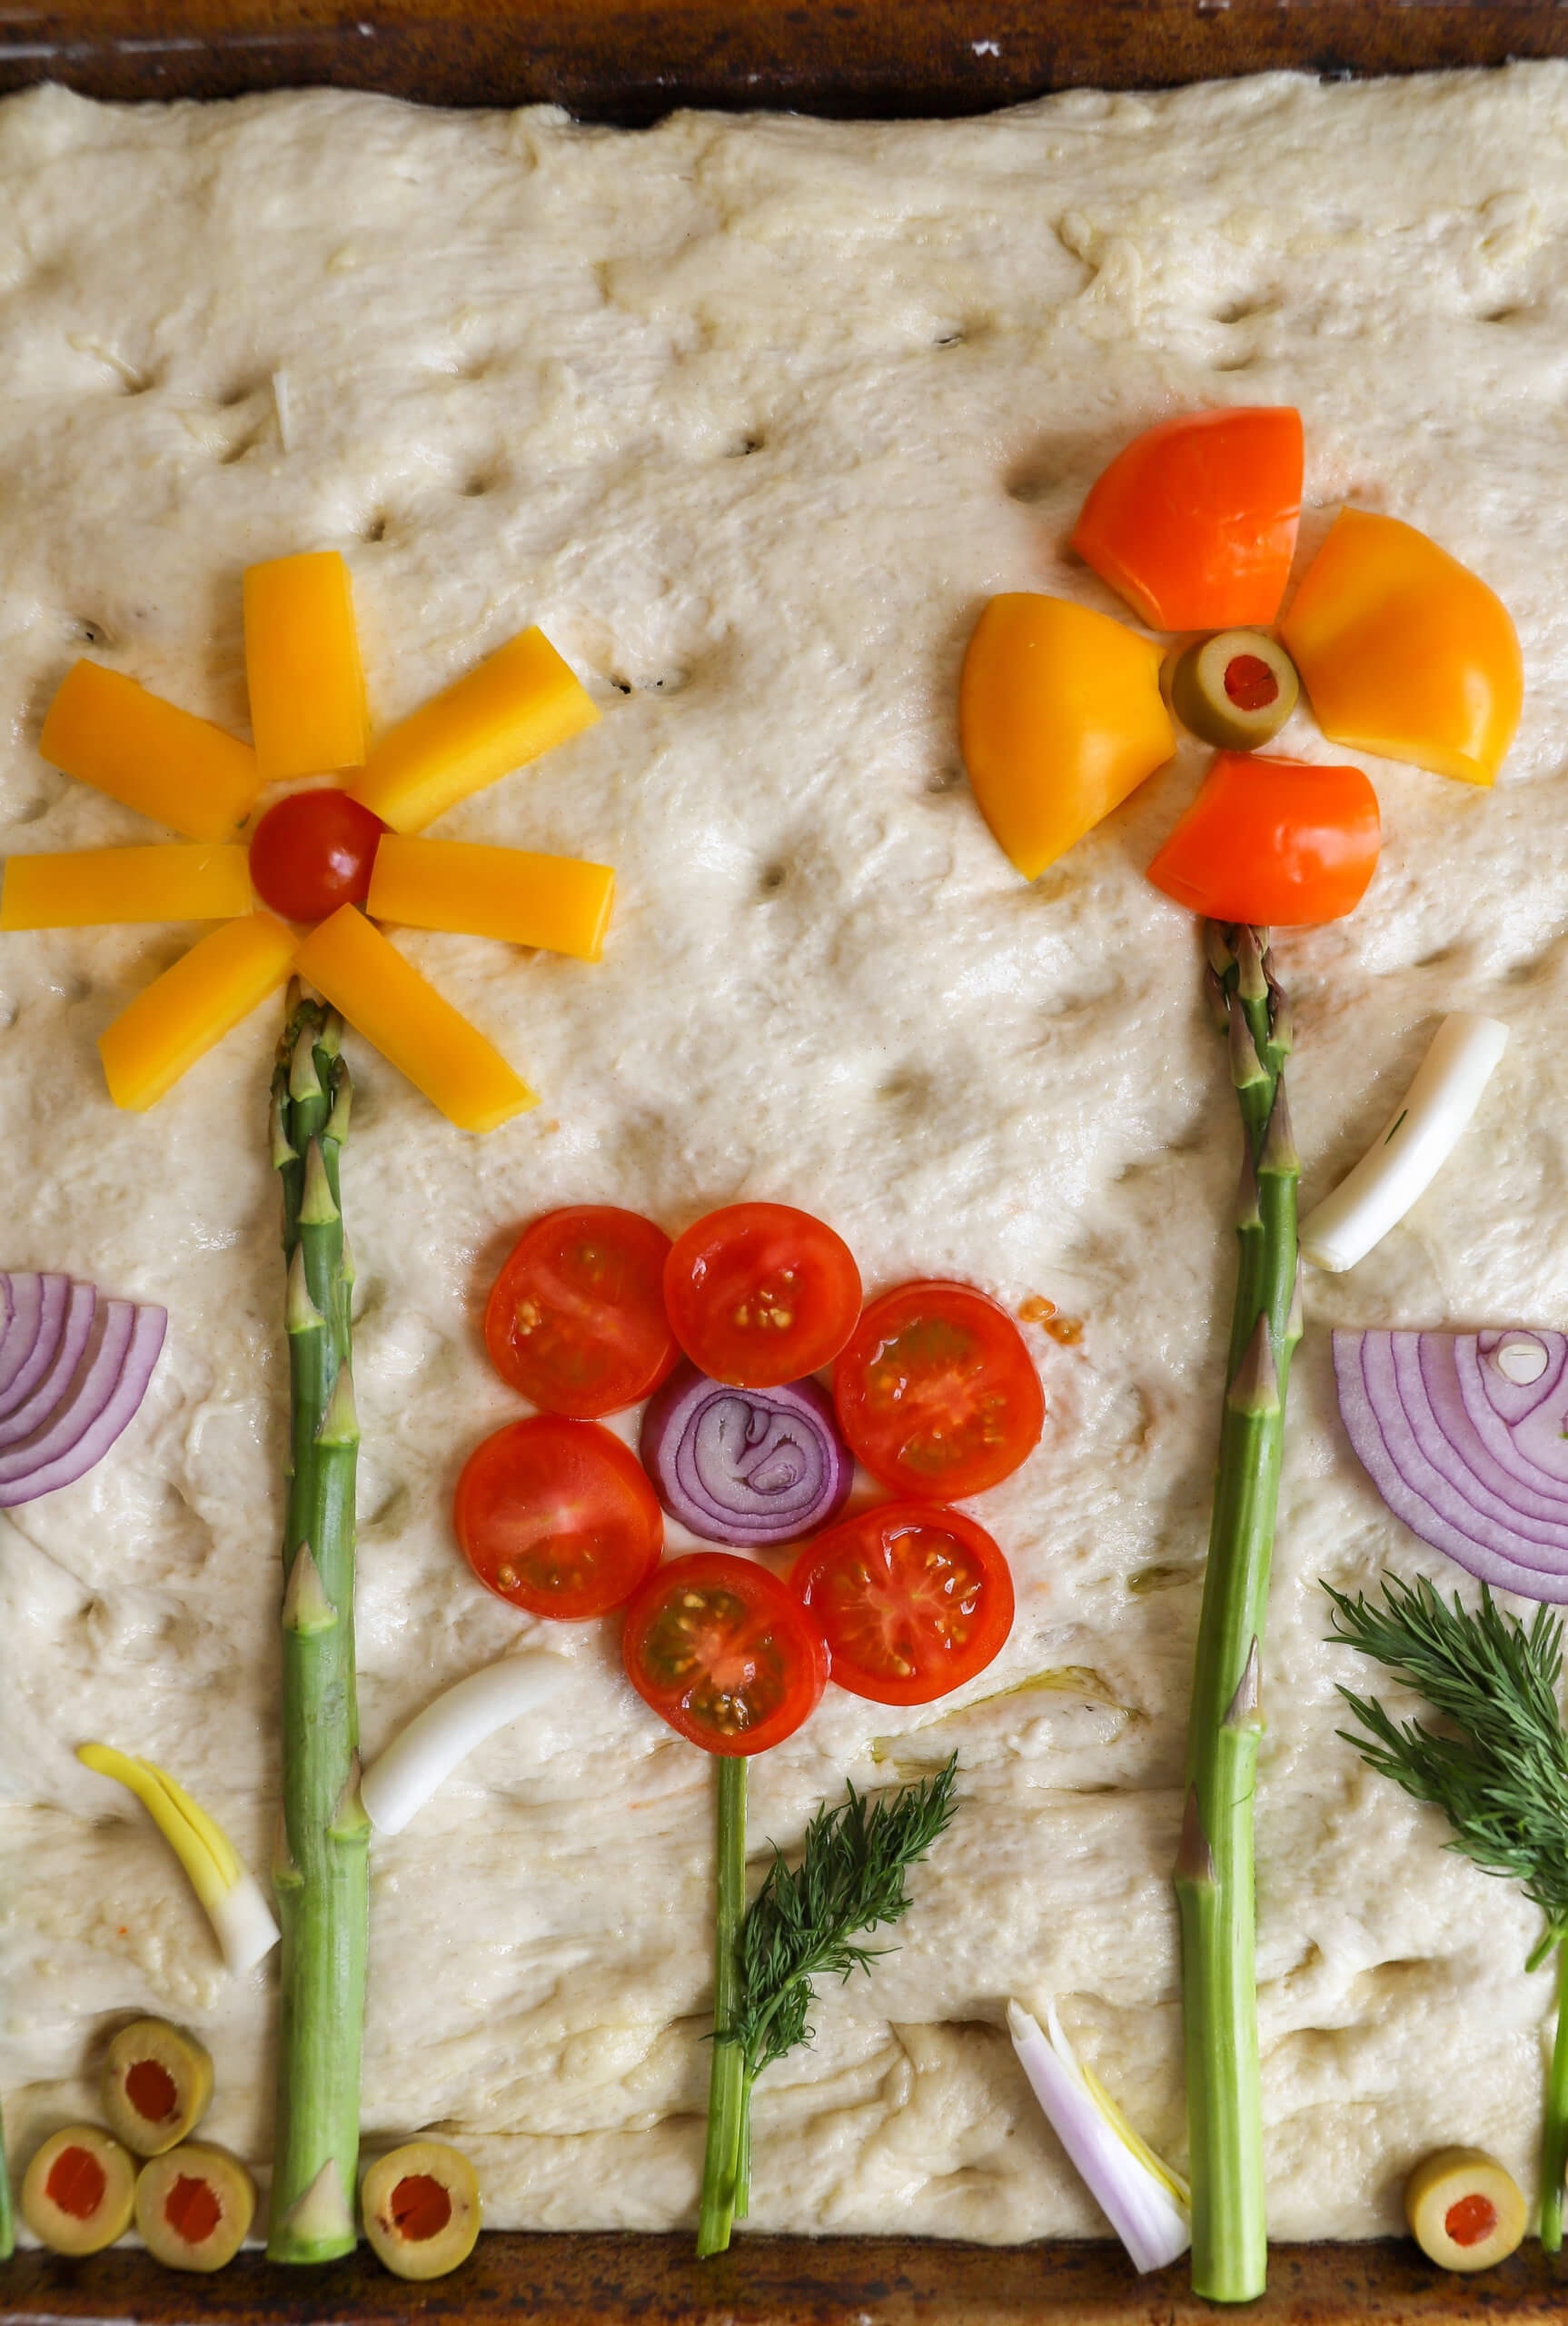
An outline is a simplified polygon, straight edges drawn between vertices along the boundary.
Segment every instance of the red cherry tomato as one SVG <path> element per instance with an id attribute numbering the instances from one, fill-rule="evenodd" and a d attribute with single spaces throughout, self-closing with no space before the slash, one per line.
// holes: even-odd
<path id="1" fill-rule="evenodd" d="M 833 1230 L 803 1211 L 775 1204 L 748 1202 L 711 1213 L 677 1239 L 666 1265 L 664 1288 L 668 1315 L 680 1346 L 703 1373 L 727 1385 L 762 1388 L 797 1380 L 831 1361 L 849 1337 L 861 1305 L 861 1279 L 849 1248 Z"/>
<path id="2" fill-rule="evenodd" d="M 368 895 L 375 852 L 385 826 L 372 812 L 342 790 L 328 787 L 294 793 L 265 811 L 251 838 L 249 856 L 251 879 L 263 902 L 286 919 L 309 922 L 325 918 L 345 903 L 362 904 Z"/>
<path id="3" fill-rule="evenodd" d="M 657 1565 L 663 1546 L 661 1509 L 637 1460 L 621 1442 L 596 1423 L 545 1415 L 513 1423 L 485 1440 L 470 1457 L 459 1479 L 453 1521 L 461 1548 L 480 1582 L 511 1604 L 538 1616 L 577 1620 L 600 1615 L 624 1604 Z"/>
<path id="4" fill-rule="evenodd" d="M 1180 631 L 1267 626 L 1277 614 L 1294 553 L 1303 488 L 1304 442 L 1300 414 L 1291 407 L 1241 407 L 1176 416 L 1145 432 L 1117 455 L 1092 486 L 1072 537 L 1072 547 L 1155 628 Z"/>
<path id="5" fill-rule="evenodd" d="M 715 1754 L 741 1757 L 766 1751 L 793 1733 L 817 1705 L 828 1677 L 828 1653 L 816 1621 L 771 1571 L 730 1553 L 713 1551 L 681 1556 L 659 1566 L 628 1608 L 623 1640 L 625 1667 L 633 1685 L 653 1709 L 682 1736 Z"/>
<path id="6" fill-rule="evenodd" d="M 997 1304 L 970 1287 L 947 1282 L 912 1282 L 884 1295 L 868 1307 L 834 1370 L 833 1393 L 841 1426 L 853 1451 L 872 1475 L 893 1492 L 938 1499 L 966 1496 L 990 1487 L 1019 1466 L 1040 1438 L 1045 1411 L 1043 1393 L 1032 1359 L 1014 1322 Z"/>
<path id="7" fill-rule="evenodd" d="M 858 1695 L 888 1705 L 930 1703 L 970 1679 L 990 1664 L 1008 1636 L 1014 1617 L 1014 1590 L 1007 1560 L 991 1536 L 964 1514 L 927 1503 L 904 1502 L 874 1506 L 829 1529 L 808 1546 L 794 1566 L 789 1585 L 823 1625 L 834 1682 Z"/>
<path id="8" fill-rule="evenodd" d="M 627 1408 L 651 1394 L 671 1371 L 680 1355 L 664 1308 L 663 1273 L 671 1241 L 652 1222 L 614 1207 L 574 1207 L 546 1214 L 524 1230 L 496 1280 L 486 1307 L 483 1330 L 489 1355 L 503 1379 L 547 1412 L 593 1419 Z"/>
<path id="9" fill-rule="evenodd" d="M 1315 925 L 1345 916 L 1361 900 L 1377 864 L 1381 835 L 1377 797 L 1365 772 L 1352 765 L 1325 766 L 1223 751 L 1216 756 L 1198 793 L 1148 868 L 1148 879 L 1178 903 L 1212 919 L 1268 926 Z"/>

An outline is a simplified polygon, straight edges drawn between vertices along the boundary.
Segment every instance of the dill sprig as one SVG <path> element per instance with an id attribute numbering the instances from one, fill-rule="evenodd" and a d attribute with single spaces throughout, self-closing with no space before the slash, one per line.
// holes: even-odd
<path id="1" fill-rule="evenodd" d="M 1456 1732 L 1444 1735 L 1416 1721 L 1398 1725 L 1379 1702 L 1339 1689 L 1366 1735 L 1338 1732 L 1374 1768 L 1416 1799 L 1443 1809 L 1453 1830 L 1449 1846 L 1485 1870 L 1517 1880 L 1545 1917 L 1548 1929 L 1529 1960 L 1533 1969 L 1568 1933 L 1568 1745 L 1555 1693 L 1562 1665 L 1563 1624 L 1542 1605 L 1529 1627 L 1498 1608 L 1484 1585 L 1478 1610 L 1466 1610 L 1456 1595 L 1450 1608 L 1424 1576 L 1412 1586 L 1386 1578 L 1382 1608 L 1324 1586 L 1335 1605 L 1335 1635 L 1415 1687 Z"/>
<path id="2" fill-rule="evenodd" d="M 741 2004 L 733 2033 L 743 2050 L 747 2082 L 814 2033 L 809 2023 L 815 1979 L 830 1975 L 847 1981 L 890 1949 L 861 1943 L 861 1934 L 900 1923 L 909 1906 L 906 1877 L 951 1821 L 956 1808 L 956 1754 L 929 1779 L 871 1799 L 849 1786 L 845 1803 L 819 1810 L 808 1826 L 799 1864 L 792 1869 L 779 1850 L 743 1923 L 740 1943 Z"/>
<path id="3" fill-rule="evenodd" d="M 1546 2089 L 1542 2158 L 1541 2239 L 1544 2251 L 1558 2251 L 1563 2241 L 1565 2167 L 1568 2163 L 1568 1745 L 1556 1694 L 1563 1659 L 1563 1622 L 1540 1605 L 1529 1626 L 1499 1610 L 1484 1584 L 1479 1609 L 1466 1609 L 1456 1594 L 1449 1607 L 1425 1577 L 1411 1585 L 1385 1577 L 1382 1608 L 1323 1585 L 1335 1605 L 1334 1636 L 1375 1660 L 1423 1694 L 1453 1733 L 1393 1720 L 1381 1703 L 1339 1689 L 1365 1733 L 1337 1732 L 1372 1766 L 1417 1800 L 1442 1808 L 1452 1830 L 1448 1846 L 1484 1870 L 1516 1880 L 1545 1917 L 1546 1930 L 1527 1961 L 1529 1970 L 1559 1952 L 1559 2019 Z"/>

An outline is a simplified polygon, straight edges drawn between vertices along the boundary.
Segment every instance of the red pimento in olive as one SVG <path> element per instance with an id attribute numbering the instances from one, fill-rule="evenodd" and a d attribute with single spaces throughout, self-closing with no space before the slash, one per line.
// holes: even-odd
<path id="1" fill-rule="evenodd" d="M 1277 642 L 1261 632 L 1236 630 L 1217 634 L 1186 650 L 1171 675 L 1171 703 L 1177 716 L 1195 735 L 1224 750 L 1247 750 L 1267 743 L 1277 734 L 1294 711 L 1299 698 L 1299 679 L 1290 658 Z"/>

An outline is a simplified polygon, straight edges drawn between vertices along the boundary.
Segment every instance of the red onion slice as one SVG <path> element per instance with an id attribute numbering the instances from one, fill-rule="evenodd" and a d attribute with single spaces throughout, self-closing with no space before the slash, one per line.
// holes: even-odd
<path id="1" fill-rule="evenodd" d="M 60 1338 L 52 1360 L 32 1390 L 0 1416 L 0 1447 L 10 1446 L 28 1436 L 56 1407 L 73 1379 L 89 1341 L 98 1297 L 93 1285 L 71 1284 Z"/>
<path id="2" fill-rule="evenodd" d="M 1335 1331 L 1334 1352 L 1340 1410 L 1353 1446 L 1388 1506 L 1423 1539 L 1484 1582 L 1539 1600 L 1568 1601 L 1568 1525 L 1521 1504 L 1523 1494 L 1546 1500 L 1490 1460 L 1480 1473 L 1472 1459 L 1479 1436 L 1455 1422 L 1456 1406 L 1445 1390 L 1434 1399 L 1430 1385 L 1443 1381 L 1444 1366 L 1457 1388 L 1457 1359 L 1466 1348 L 1478 1355 L 1475 1336 Z M 1461 1399 L 1465 1425 L 1473 1420 L 1474 1407 Z"/>
<path id="3" fill-rule="evenodd" d="M 26 1398 L 46 1372 L 59 1347 L 64 1333 L 70 1290 L 70 1278 L 63 1274 L 45 1274 L 32 1278 L 35 1288 L 26 1304 L 35 1316 L 32 1337 L 9 1381 L 0 1392 L 0 1416 L 9 1413 L 15 1406 Z"/>
<path id="4" fill-rule="evenodd" d="M 847 1500 L 853 1476 L 853 1457 L 842 1436 L 829 1397 L 810 1378 L 764 1389 L 743 1389 L 719 1384 L 684 1362 L 650 1400 L 643 1417 L 640 1446 L 642 1462 L 666 1511 L 702 1539 L 745 1548 L 795 1540 L 828 1523 Z"/>
<path id="5" fill-rule="evenodd" d="M 77 1480 L 94 1466 L 126 1426 L 141 1405 L 164 1341 L 167 1314 L 161 1308 L 109 1300 L 99 1304 L 86 1350 L 62 1400 L 46 1420 L 24 1441 L 0 1453 L 0 1507 L 12 1507 Z"/>
<path id="6" fill-rule="evenodd" d="M 0 1397 L 4 1396 L 28 1354 L 36 1337 L 42 1294 L 42 1279 L 34 1272 L 0 1277 L 5 1294 L 5 1321 L 0 1335 Z"/>

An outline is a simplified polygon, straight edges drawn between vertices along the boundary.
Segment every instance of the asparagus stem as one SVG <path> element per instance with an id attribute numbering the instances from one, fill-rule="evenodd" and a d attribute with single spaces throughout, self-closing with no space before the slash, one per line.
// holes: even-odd
<path id="1" fill-rule="evenodd" d="M 1556 2253 L 1563 2244 L 1565 2173 L 1568 2170 L 1568 1941 L 1560 1938 L 1557 1943 L 1559 1985 L 1558 2016 L 1553 2055 L 1547 2080 L 1543 2143 L 1541 2214 L 1541 2242 L 1544 2251 Z"/>
<path id="2" fill-rule="evenodd" d="M 352 2250 L 359 2131 L 359 2090 L 368 1922 L 368 1823 L 360 1802 L 353 1634 L 354 1492 L 359 1435 L 350 1367 L 349 1289 L 340 1206 L 339 1152 L 348 1118 L 349 1080 L 336 1014 L 293 993 L 273 1085 L 272 1148 L 283 1183 L 292 1402 L 291 1470 L 283 1553 L 283 1810 L 274 1879 L 282 1940 L 277 2103 L 268 2254 L 276 2261 L 316 2263 Z"/>
<path id="3" fill-rule="evenodd" d="M 1195 2291 L 1212 2301 L 1247 2301 L 1264 2291 L 1267 2260 L 1255 1970 L 1253 1798 L 1262 1715 L 1262 1646 L 1291 1354 L 1300 1335 L 1295 1218 L 1299 1167 L 1290 1129 L 1283 1068 L 1292 1040 L 1287 1003 L 1270 969 L 1266 933 L 1242 927 L 1231 940 L 1212 926 L 1207 933 L 1208 986 L 1225 996 L 1231 1068 L 1244 1128 L 1244 1160 L 1237 1218 L 1238 1264 L 1209 1552 L 1198 1635 L 1188 1737 L 1186 1811 L 1175 1875 L 1181 1920 Z"/>
<path id="4" fill-rule="evenodd" d="M 697 2251 L 699 2259 L 727 2250 L 735 2216 L 745 2212 L 745 2180 L 749 2175 L 749 2142 L 747 2134 L 748 2091 L 743 2048 L 735 2032 L 741 2002 L 739 1941 L 745 1909 L 746 1760 L 739 1756 L 721 1756 L 718 1767 L 714 2030 L 705 2159 Z"/>

